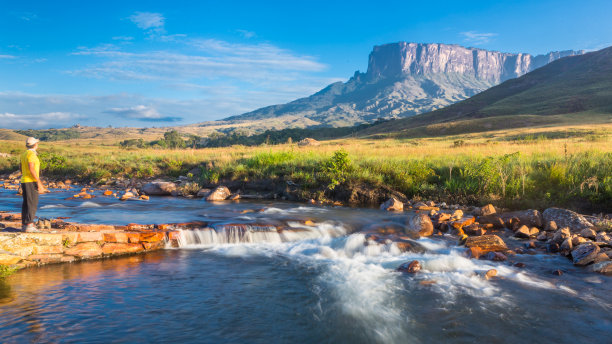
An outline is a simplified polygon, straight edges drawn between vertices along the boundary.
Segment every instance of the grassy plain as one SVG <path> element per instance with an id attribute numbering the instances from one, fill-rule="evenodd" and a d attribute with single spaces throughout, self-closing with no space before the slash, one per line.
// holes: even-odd
<path id="1" fill-rule="evenodd" d="M 321 142 L 319 146 L 299 147 L 295 144 L 267 145 L 251 147 L 236 145 L 231 147 L 174 150 L 160 149 L 121 149 L 117 143 L 127 137 L 108 137 L 51 142 L 42 142 L 40 152 L 44 176 L 88 180 L 99 182 L 118 177 L 145 179 L 186 175 L 195 167 L 201 167 L 201 174 L 192 177 L 204 185 L 231 181 L 288 180 L 298 184 L 304 192 L 303 197 L 325 198 L 332 197 L 335 188 L 361 184 L 374 188 L 386 186 L 412 197 L 460 202 L 477 203 L 491 202 L 508 207 L 532 207 L 563 206 L 583 210 L 611 212 L 612 206 L 612 123 L 515 129 L 456 135 L 422 135 L 418 138 L 383 137 L 355 139 L 349 138 Z M 18 169 L 17 155 L 22 149 L 22 141 L 0 141 L 0 152 L 13 154 L 8 158 L 0 158 L 0 173 L 8 173 Z"/>

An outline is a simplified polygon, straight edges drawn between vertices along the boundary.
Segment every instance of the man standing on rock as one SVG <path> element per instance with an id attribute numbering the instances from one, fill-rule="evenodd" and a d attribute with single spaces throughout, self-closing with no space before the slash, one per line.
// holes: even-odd
<path id="1" fill-rule="evenodd" d="M 23 197 L 22 210 L 22 229 L 26 232 L 39 232 L 34 224 L 34 220 L 37 210 L 39 193 L 47 192 L 40 179 L 40 162 L 36 152 L 39 140 L 29 136 L 26 141 L 26 146 L 27 150 L 21 155 L 21 170 L 22 174 L 21 181 L 21 185 Z"/>

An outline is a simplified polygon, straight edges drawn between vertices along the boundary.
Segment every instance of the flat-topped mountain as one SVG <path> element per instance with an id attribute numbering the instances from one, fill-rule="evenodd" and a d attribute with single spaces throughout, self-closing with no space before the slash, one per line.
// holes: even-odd
<path id="1" fill-rule="evenodd" d="M 564 51 L 538 55 L 505 53 L 445 44 L 426 44 L 399 42 L 374 47 L 369 57 L 368 69 L 366 73 L 357 72 L 346 82 L 333 83 L 315 94 L 286 104 L 269 106 L 247 113 L 225 119 L 230 122 L 269 119 L 275 119 L 296 126 L 345 126 L 374 121 L 380 118 L 393 118 L 406 117 L 438 109 L 470 97 L 504 81 L 515 78 L 563 57 L 581 54 L 584 51 Z"/>

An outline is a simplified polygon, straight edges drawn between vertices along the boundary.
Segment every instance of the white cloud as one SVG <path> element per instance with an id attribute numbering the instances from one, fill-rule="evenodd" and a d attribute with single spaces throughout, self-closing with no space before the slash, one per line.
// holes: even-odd
<path id="1" fill-rule="evenodd" d="M 0 59 L 16 59 L 16 56 L 12 55 L 0 54 Z"/>
<path id="2" fill-rule="evenodd" d="M 56 128 L 68 126 L 74 124 L 74 120 L 79 120 L 80 116 L 72 113 L 62 112 L 55 112 L 36 114 L 16 114 L 7 112 L 5 113 L 0 113 L 0 122 L 4 128 L 19 129 L 31 129 L 52 128 Z"/>
<path id="3" fill-rule="evenodd" d="M 494 37 L 498 36 L 498 34 L 496 33 L 482 33 L 474 31 L 466 31 L 468 32 L 463 32 L 459 33 L 464 37 L 464 42 L 467 42 L 472 44 L 477 45 L 485 44 L 491 41 Z"/>
<path id="4" fill-rule="evenodd" d="M 128 42 L 134 40 L 134 37 L 128 36 L 115 36 L 111 38 L 113 39 L 112 40 Z"/>
<path id="5" fill-rule="evenodd" d="M 143 121 L 158 122 L 174 122 L 182 120 L 180 117 L 164 116 L 159 113 L 155 108 L 143 105 L 138 105 L 130 107 L 122 108 L 114 108 L 104 111 L 107 113 L 115 115 L 121 117 L 125 117 L 139 120 Z"/>
<path id="6" fill-rule="evenodd" d="M 159 13 L 143 12 L 136 12 L 128 18 L 140 28 L 150 33 L 161 33 L 165 32 L 164 27 L 165 23 L 165 19 L 163 15 Z"/>
<path id="7" fill-rule="evenodd" d="M 236 31 L 241 34 L 244 38 L 248 39 L 256 37 L 256 33 L 255 32 L 242 29 L 237 29 Z"/>

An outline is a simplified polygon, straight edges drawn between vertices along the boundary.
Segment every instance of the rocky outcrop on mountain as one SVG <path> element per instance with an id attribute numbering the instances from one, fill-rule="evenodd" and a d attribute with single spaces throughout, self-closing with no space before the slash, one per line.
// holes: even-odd
<path id="1" fill-rule="evenodd" d="M 444 44 L 426 44 L 399 42 L 374 47 L 369 57 L 368 69 L 366 73 L 355 72 L 354 76 L 345 83 L 341 82 L 334 83 L 313 95 L 286 104 L 269 106 L 247 113 L 225 119 L 229 121 L 260 120 L 270 118 L 291 118 L 294 126 L 346 126 L 383 119 L 405 117 L 438 109 L 465 99 L 502 82 L 520 76 L 560 58 L 584 53 L 581 51 L 564 51 L 535 56 L 521 53 L 515 54 Z"/>

